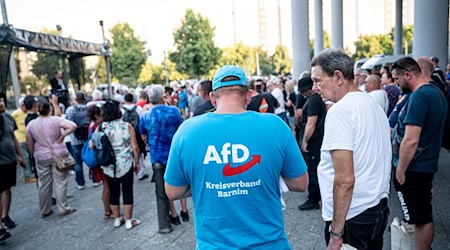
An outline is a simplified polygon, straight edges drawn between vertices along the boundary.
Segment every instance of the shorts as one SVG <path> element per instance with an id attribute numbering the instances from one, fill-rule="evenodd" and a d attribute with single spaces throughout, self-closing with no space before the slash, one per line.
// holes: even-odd
<path id="1" fill-rule="evenodd" d="M 432 182 L 434 177 L 434 173 L 427 173 L 406 171 L 406 179 L 404 184 L 400 185 L 394 176 L 394 184 L 400 203 L 405 221 L 410 224 L 419 225 L 427 224 L 433 222 L 432 211 Z"/>
<path id="2" fill-rule="evenodd" d="M 8 164 L 0 165 L 0 192 L 2 192 L 11 188 L 11 187 L 16 185 L 16 166 L 17 162 L 15 161 L 13 162 Z"/>
<path id="3" fill-rule="evenodd" d="M 104 173 L 102 168 L 100 167 L 96 167 L 91 170 L 92 176 L 92 178 L 93 182 L 97 183 L 102 181 L 105 182 L 107 181 L 106 176 Z"/>

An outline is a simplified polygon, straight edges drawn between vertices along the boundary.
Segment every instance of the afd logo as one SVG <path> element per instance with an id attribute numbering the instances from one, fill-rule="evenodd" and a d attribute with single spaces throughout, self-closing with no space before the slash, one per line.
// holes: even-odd
<path id="1" fill-rule="evenodd" d="M 223 169 L 222 172 L 224 176 L 232 176 L 243 173 L 251 168 L 257 164 L 260 164 L 261 156 L 259 155 L 253 155 L 250 161 L 246 162 L 249 158 L 250 155 L 249 150 L 245 145 L 241 144 L 237 144 L 225 143 L 222 147 L 220 154 L 214 145 L 209 145 L 206 152 L 204 159 L 203 164 L 209 164 L 210 162 L 214 162 L 218 164 L 226 164 Z M 235 164 L 244 163 L 244 164 L 237 166 L 231 167 L 231 163 Z M 231 162 L 228 160 L 231 155 Z"/>

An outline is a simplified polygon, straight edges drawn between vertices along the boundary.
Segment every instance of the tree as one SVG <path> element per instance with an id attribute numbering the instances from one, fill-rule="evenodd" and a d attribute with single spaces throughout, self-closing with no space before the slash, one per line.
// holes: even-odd
<path id="1" fill-rule="evenodd" d="M 221 54 L 220 48 L 216 48 L 213 40 L 214 36 L 214 28 L 211 27 L 208 19 L 203 17 L 199 14 L 195 14 L 192 9 L 187 9 L 180 28 L 174 31 L 174 43 L 176 51 L 169 53 L 169 59 L 176 64 L 177 71 L 186 74 L 192 78 L 199 78 L 207 73 L 217 64 Z"/>
<path id="2" fill-rule="evenodd" d="M 273 65 L 275 74 L 289 74 L 291 70 L 291 59 L 289 55 L 288 51 L 286 47 L 282 45 L 277 45 L 277 46 L 274 53 L 272 57 Z"/>
<path id="3" fill-rule="evenodd" d="M 127 79 L 127 82 L 136 82 L 139 77 L 142 67 L 148 56 L 148 51 L 145 50 L 144 43 L 139 38 L 134 35 L 134 31 L 128 23 L 117 23 L 110 31 L 113 41 L 111 48 L 112 55 L 111 58 L 113 76 L 120 81 Z"/>
<path id="4" fill-rule="evenodd" d="M 101 84 L 101 83 L 105 83 L 107 79 L 106 78 L 106 65 L 105 60 L 103 56 L 99 57 L 95 68 L 95 73 L 96 83 Z"/>
<path id="5" fill-rule="evenodd" d="M 223 65 L 228 64 L 238 66 L 242 68 L 247 75 L 254 75 L 256 72 L 256 55 L 257 51 L 253 48 L 249 46 L 245 46 L 241 41 L 240 43 L 236 43 L 233 47 L 227 47 L 223 50 L 221 59 L 220 60 L 220 64 Z"/>
<path id="6" fill-rule="evenodd" d="M 412 52 L 413 42 L 414 25 L 407 25 L 407 26 L 403 26 L 403 36 L 402 41 L 403 39 L 402 49 L 402 53 L 408 54 Z M 389 34 L 389 35 L 391 38 L 393 42 L 395 38 L 394 35 L 395 35 L 394 30 L 394 26 Z"/>
<path id="7" fill-rule="evenodd" d="M 60 68 L 59 65 L 60 56 L 57 54 L 53 54 L 41 52 L 37 54 L 37 60 L 34 62 L 32 70 L 33 74 L 37 76 L 39 78 L 44 77 L 48 80 L 49 80 L 54 77 L 54 72 Z M 50 30 L 45 28 L 40 32 L 55 35 L 59 34 L 57 30 Z M 67 74 L 67 71 L 63 73 Z"/>
<path id="8" fill-rule="evenodd" d="M 356 51 L 352 59 L 357 60 L 361 58 L 369 58 L 377 54 L 393 54 L 393 48 L 392 39 L 386 34 L 382 34 L 380 35 L 361 35 L 357 41 L 355 41 Z"/>
<path id="9" fill-rule="evenodd" d="M 329 34 L 327 30 L 325 30 L 323 31 L 324 49 L 330 48 L 331 46 L 331 39 Z M 314 44 L 315 40 L 314 39 L 310 39 L 310 53 L 311 59 L 314 55 Z"/>
<path id="10" fill-rule="evenodd" d="M 146 61 L 146 62 L 142 67 L 142 69 L 139 78 L 139 82 L 141 83 L 148 84 L 152 83 L 153 70 L 153 66 L 151 62 L 150 61 Z"/>

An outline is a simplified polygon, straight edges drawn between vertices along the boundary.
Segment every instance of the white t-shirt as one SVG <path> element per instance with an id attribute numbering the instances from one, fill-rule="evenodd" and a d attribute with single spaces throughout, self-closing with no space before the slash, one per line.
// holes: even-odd
<path id="1" fill-rule="evenodd" d="M 374 100 L 374 101 L 380 105 L 385 113 L 389 112 L 388 111 L 389 105 L 389 101 L 388 96 L 386 91 L 382 89 L 378 89 L 380 90 L 375 90 L 369 93 L 369 97 L 370 95 Z"/>
<path id="2" fill-rule="evenodd" d="M 121 109 L 122 115 L 125 113 L 124 107 L 125 108 L 129 110 L 131 110 L 135 105 L 136 107 L 136 111 L 140 118 L 144 112 L 143 108 L 139 106 L 132 104 L 123 104 Z"/>
<path id="3" fill-rule="evenodd" d="M 270 93 L 277 99 L 277 100 L 279 104 L 279 107 L 274 109 L 274 114 L 279 114 L 285 112 L 286 112 L 285 105 L 285 101 L 283 93 L 281 89 L 277 87 Z"/>
<path id="4" fill-rule="evenodd" d="M 347 94 L 338 102 L 331 107 L 327 113 L 325 121 L 325 129 L 323 142 L 321 150 L 321 160 L 318 167 L 318 177 L 322 200 L 322 216 L 325 221 L 331 221 L 333 216 L 333 195 L 334 169 L 331 157 L 330 150 L 335 150 L 340 149 L 353 151 L 355 182 L 352 199 L 346 220 L 350 219 L 358 215 L 367 209 L 372 207 L 378 204 L 382 198 L 388 197 L 389 189 L 392 151 L 391 153 L 390 132 L 389 125 L 386 114 L 377 105 L 372 98 L 368 98 L 367 93 L 356 92 L 352 92 Z"/>

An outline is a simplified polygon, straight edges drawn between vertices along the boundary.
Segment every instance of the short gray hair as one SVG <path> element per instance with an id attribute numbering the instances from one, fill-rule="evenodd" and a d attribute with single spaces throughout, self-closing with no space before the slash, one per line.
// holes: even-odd
<path id="1" fill-rule="evenodd" d="M 335 70 L 341 71 L 343 75 L 346 80 L 353 80 L 354 78 L 353 66 L 353 62 L 351 58 L 341 49 L 328 49 L 313 58 L 311 62 L 311 67 L 317 66 L 321 66 L 322 69 L 329 77 L 333 76 Z"/>
<path id="2" fill-rule="evenodd" d="M 92 92 L 92 96 L 93 100 L 101 100 L 102 98 L 103 93 L 99 90 L 97 89 Z"/>
<path id="3" fill-rule="evenodd" d="M 158 104 L 164 97 L 164 88 L 161 86 L 163 85 L 155 84 L 153 85 L 151 85 L 148 89 L 148 94 L 149 102 L 153 104 Z"/>

